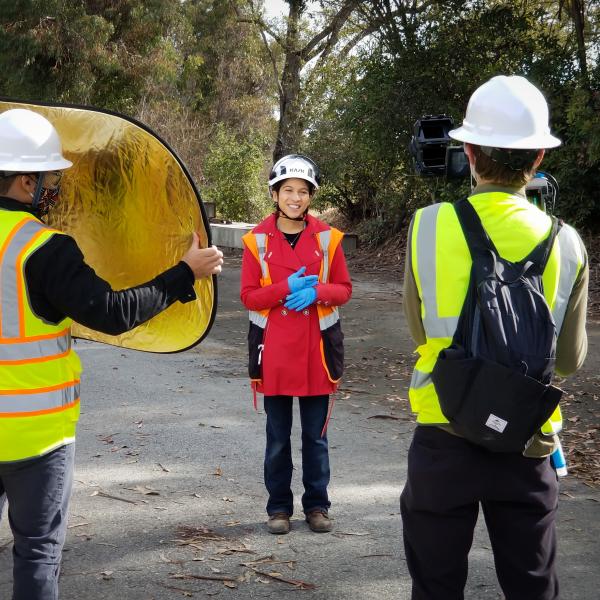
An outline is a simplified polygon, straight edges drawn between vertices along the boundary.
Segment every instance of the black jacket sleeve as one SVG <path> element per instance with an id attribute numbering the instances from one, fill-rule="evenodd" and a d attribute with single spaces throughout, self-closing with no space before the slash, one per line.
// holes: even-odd
<path id="1" fill-rule="evenodd" d="M 193 273 L 186 263 L 181 262 L 146 283 L 119 291 L 114 291 L 108 283 L 97 275 L 91 267 L 85 263 L 83 255 L 73 238 L 58 233 L 30 256 L 26 265 L 25 274 L 30 302 L 35 313 L 40 317 L 52 323 L 57 323 L 66 317 L 71 318 L 82 325 L 107 334 L 117 335 L 125 332 L 148 320 L 165 309 L 176 301 L 189 302 L 196 298 Z"/>

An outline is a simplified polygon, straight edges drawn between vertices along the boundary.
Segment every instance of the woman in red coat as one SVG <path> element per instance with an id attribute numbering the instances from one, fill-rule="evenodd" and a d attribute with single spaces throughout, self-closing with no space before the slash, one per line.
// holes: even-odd
<path id="1" fill-rule="evenodd" d="M 350 300 L 352 287 L 341 245 L 342 233 L 308 214 L 308 208 L 320 181 L 319 170 L 312 160 L 301 155 L 288 155 L 279 160 L 270 172 L 269 187 L 277 209 L 245 236 L 241 283 L 241 300 L 250 312 L 249 353 L 249 369 L 255 390 L 263 393 L 267 418 L 264 475 L 269 498 L 267 505 L 268 528 L 271 533 L 288 533 L 293 510 L 291 445 L 292 403 L 294 395 L 299 398 L 302 431 L 303 509 L 311 530 L 318 532 L 328 532 L 333 527 L 327 513 L 330 506 L 327 490 L 330 476 L 326 429 L 330 394 L 335 391 L 343 370 L 343 339 L 337 307 Z"/>

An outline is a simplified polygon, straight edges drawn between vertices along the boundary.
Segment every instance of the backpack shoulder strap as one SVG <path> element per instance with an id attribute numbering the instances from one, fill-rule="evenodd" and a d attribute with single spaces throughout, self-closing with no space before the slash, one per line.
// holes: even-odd
<path id="1" fill-rule="evenodd" d="M 470 251 L 472 259 L 478 254 L 491 252 L 497 256 L 499 255 L 492 241 L 482 225 L 480 217 L 467 198 L 465 198 L 453 204 Z"/>
<path id="2" fill-rule="evenodd" d="M 520 262 L 523 263 L 530 262 L 536 265 L 539 269 L 540 274 L 544 271 L 558 233 L 564 222 L 551 215 L 552 223 L 550 231 L 545 239 L 544 239 Z"/>

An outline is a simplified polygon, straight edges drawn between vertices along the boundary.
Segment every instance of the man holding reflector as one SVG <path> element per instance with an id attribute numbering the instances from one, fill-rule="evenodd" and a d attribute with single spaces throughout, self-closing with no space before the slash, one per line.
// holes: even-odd
<path id="1" fill-rule="evenodd" d="M 177 264 L 142 285 L 116 291 L 85 262 L 78 245 L 73 238 L 45 225 L 40 219 L 57 200 L 63 171 L 73 164 L 63 157 L 60 138 L 55 128 L 46 118 L 31 110 L 13 109 L 0 114 L 0 511 L 8 498 L 10 524 L 14 537 L 14 600 L 39 600 L 58 597 L 58 576 L 67 523 L 66 517 L 73 475 L 75 430 L 79 414 L 80 361 L 72 349 L 70 327 L 73 320 L 91 329 L 114 335 L 125 332 L 147 321 L 176 302 L 186 303 L 195 300 L 194 281 L 221 273 L 222 254 L 216 247 L 200 248 L 198 235 L 193 232 L 191 245 Z"/>

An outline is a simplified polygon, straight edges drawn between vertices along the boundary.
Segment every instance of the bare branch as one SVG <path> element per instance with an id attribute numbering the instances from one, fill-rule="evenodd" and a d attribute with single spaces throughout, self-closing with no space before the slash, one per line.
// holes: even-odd
<path id="1" fill-rule="evenodd" d="M 361 41 L 379 29 L 379 24 L 368 27 L 362 30 L 350 39 L 341 49 L 339 53 L 342 56 L 347 56 L 350 51 Z"/>
<path id="2" fill-rule="evenodd" d="M 265 33 L 272 37 L 277 43 L 283 46 L 283 43 L 279 35 L 261 19 L 239 18 L 238 17 L 237 22 L 242 23 L 247 23 L 256 25 L 260 29 L 262 33 Z"/>
<path id="3" fill-rule="evenodd" d="M 230 2 L 236 14 L 238 23 L 248 23 L 258 26 L 262 41 L 271 63 L 273 71 L 273 75 L 280 99 L 283 97 L 283 89 L 281 83 L 276 60 L 266 36 L 268 34 L 275 39 L 278 44 L 284 46 L 279 36 L 271 30 L 260 16 L 256 12 L 254 4 L 252 0 L 248 0 L 248 4 L 253 18 L 243 17 L 235 1 Z"/>
<path id="4" fill-rule="evenodd" d="M 237 21 L 240 23 L 246 23 L 256 25 L 261 31 L 266 33 L 274 39 L 280 46 L 284 46 L 282 39 L 273 28 L 268 25 L 257 11 L 252 0 L 248 0 L 248 5 L 250 9 L 250 17 L 243 15 L 239 9 L 236 2 L 232 1 L 230 3 L 237 16 Z"/>
<path id="5" fill-rule="evenodd" d="M 269 44 L 264 31 L 262 29 L 260 32 L 265 47 L 270 58 L 273 70 L 273 74 L 275 82 L 277 87 L 280 100 L 283 96 L 284 92 L 281 82 L 277 65 L 277 62 Z"/>
<path id="6" fill-rule="evenodd" d="M 326 52 L 329 54 L 339 39 L 339 34 L 343 26 L 346 22 L 359 3 L 358 0 L 347 0 L 342 7 L 333 18 L 330 24 L 310 40 L 300 53 L 303 60 L 307 62 L 314 58 L 321 52 Z"/>

